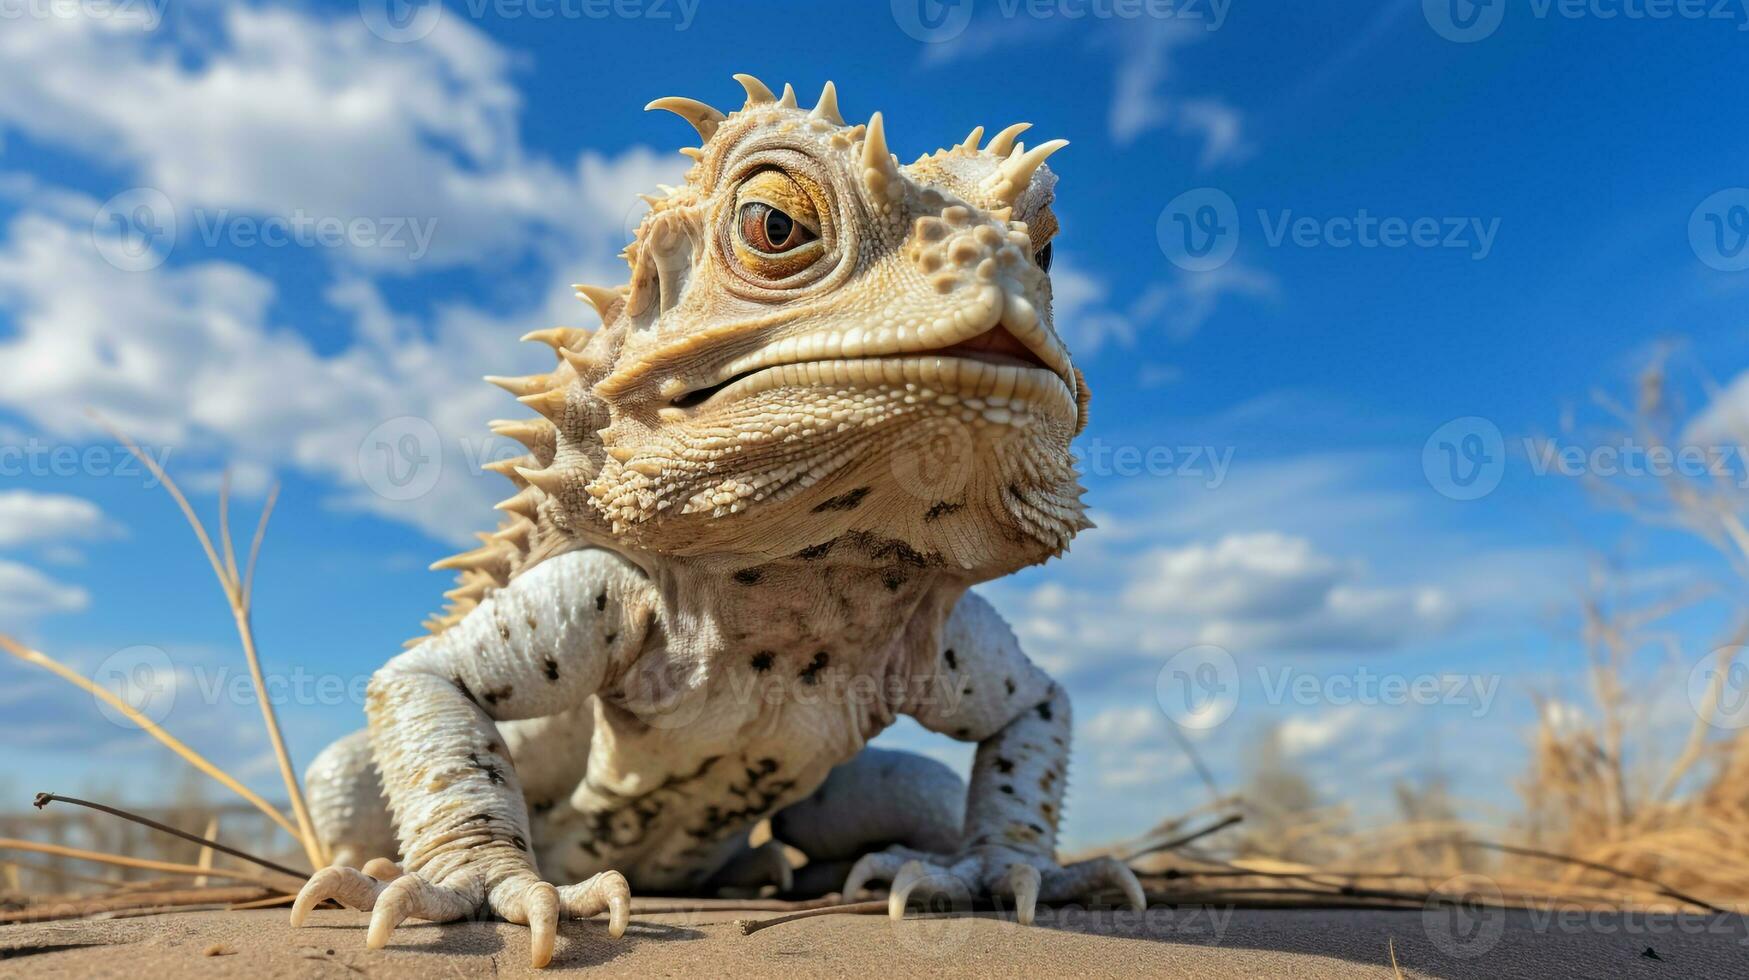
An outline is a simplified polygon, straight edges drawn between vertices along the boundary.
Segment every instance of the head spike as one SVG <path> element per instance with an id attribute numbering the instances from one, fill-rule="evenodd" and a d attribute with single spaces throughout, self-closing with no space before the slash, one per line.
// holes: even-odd
<path id="1" fill-rule="evenodd" d="M 646 111 L 663 110 L 675 113 L 691 124 L 699 133 L 702 140 L 707 141 L 711 139 L 720 124 L 726 117 L 724 113 L 705 103 L 684 97 L 672 96 L 654 100 L 646 105 Z"/>
<path id="2" fill-rule="evenodd" d="M 540 374 L 520 377 L 512 377 L 489 375 L 483 379 L 519 397 L 548 391 L 551 383 L 550 375 Z"/>
<path id="3" fill-rule="evenodd" d="M 543 496 L 542 492 L 533 485 L 524 488 L 515 495 L 495 505 L 495 509 L 519 515 L 532 521 L 536 518 L 538 505 Z"/>
<path id="4" fill-rule="evenodd" d="M 701 147 L 680 147 L 679 152 L 684 155 L 695 161 L 702 161 L 704 153 Z"/>
<path id="5" fill-rule="evenodd" d="M 1030 150 L 1018 149 L 999 166 L 987 181 L 986 186 L 992 195 L 1007 205 L 1013 205 L 1030 184 L 1033 175 L 1049 156 L 1068 145 L 1068 140 L 1057 139 L 1049 141 Z"/>
<path id="6" fill-rule="evenodd" d="M 526 550 L 529 537 L 536 527 L 532 522 L 520 516 L 515 516 L 510 522 L 491 535 L 493 539 L 507 542 L 520 550 Z"/>
<path id="7" fill-rule="evenodd" d="M 749 74 L 740 73 L 732 76 L 746 91 L 748 105 L 771 103 L 776 101 L 776 97 L 766 85 L 757 78 Z"/>
<path id="8" fill-rule="evenodd" d="M 778 105 L 789 108 L 797 108 L 798 104 L 795 92 L 791 84 L 785 83 L 783 89 L 782 94 L 778 101 Z"/>
<path id="9" fill-rule="evenodd" d="M 557 351 L 586 341 L 591 335 L 591 331 L 579 328 L 563 327 L 554 327 L 530 332 L 520 337 L 523 342 L 539 342 L 546 343 Z"/>
<path id="10" fill-rule="evenodd" d="M 984 148 L 986 152 L 1002 157 L 1008 156 L 1012 150 L 1016 139 L 1019 135 L 1031 127 L 1030 123 L 1023 122 L 1014 124 L 1002 130 L 993 137 L 988 145 Z"/>
<path id="11" fill-rule="evenodd" d="M 532 450 L 551 449 L 555 440 L 555 433 L 551 425 L 541 419 L 519 419 L 517 420 L 496 420 L 489 423 L 489 427 L 494 434 L 501 437 L 512 439 Z"/>
<path id="12" fill-rule="evenodd" d="M 568 403 L 568 396 L 565 388 L 561 387 L 522 396 L 517 400 L 552 421 L 557 422 L 563 415 Z"/>
<path id="13" fill-rule="evenodd" d="M 978 152 L 980 142 L 985 131 L 984 127 L 980 125 L 973 128 L 964 141 L 960 144 L 958 148 L 972 152 Z"/>
<path id="14" fill-rule="evenodd" d="M 863 146 L 862 159 L 864 183 L 873 198 L 882 201 L 886 200 L 893 189 L 892 184 L 901 177 L 896 169 L 884 133 L 884 121 L 881 113 L 876 112 L 871 117 L 866 130 Z"/>
<path id="15" fill-rule="evenodd" d="M 542 469 L 527 467 L 517 467 L 516 472 L 530 484 L 538 488 L 544 493 L 550 496 L 556 496 L 565 483 L 564 473 L 555 469 Z"/>
<path id="16" fill-rule="evenodd" d="M 452 570 L 459 571 L 491 567 L 499 563 L 503 557 L 502 548 L 496 544 L 483 546 L 474 550 L 449 556 L 432 563 L 428 568 L 433 571 Z"/>
<path id="17" fill-rule="evenodd" d="M 516 473 L 518 466 L 525 463 L 534 462 L 532 457 L 522 456 L 511 459 L 496 460 L 483 464 L 482 468 L 488 471 L 496 473 L 509 479 L 519 488 L 527 484 L 527 481 Z"/>
<path id="18" fill-rule="evenodd" d="M 839 126 L 843 125 L 844 121 L 839 111 L 835 84 L 829 80 L 825 84 L 816 105 L 810 112 L 810 118 L 823 120 Z"/>
<path id="19" fill-rule="evenodd" d="M 635 457 L 637 451 L 634 447 L 616 446 L 611 446 L 606 448 L 606 453 L 615 460 L 622 463 L 626 463 Z"/>
<path id="20" fill-rule="evenodd" d="M 622 296 L 617 288 L 597 286 L 585 284 L 574 284 L 573 288 L 577 296 L 594 308 L 605 323 L 611 308 Z"/>
<path id="21" fill-rule="evenodd" d="M 580 350 L 566 348 L 559 351 L 560 356 L 580 375 L 587 375 L 596 370 L 600 365 L 595 357 Z"/>

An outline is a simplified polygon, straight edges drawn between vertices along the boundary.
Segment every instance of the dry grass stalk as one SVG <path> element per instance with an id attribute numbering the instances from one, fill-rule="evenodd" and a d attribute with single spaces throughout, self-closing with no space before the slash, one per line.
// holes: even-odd
<path id="1" fill-rule="evenodd" d="M 0 647 L 18 659 L 49 671 L 106 703 L 192 765 L 254 806 L 294 837 L 301 837 L 297 827 L 273 806 L 222 769 L 176 738 L 114 694 L 61 664 L 39 651 L 27 648 L 5 634 L 0 634 Z"/>
<path id="2" fill-rule="evenodd" d="M 223 550 L 222 560 L 203 524 L 176 483 L 149 454 L 142 452 L 134 442 L 115 428 L 102 423 L 160 481 L 180 509 L 200 543 L 225 594 L 247 660 L 263 720 L 298 825 L 297 834 L 313 869 L 324 867 L 328 861 L 309 814 L 300 783 L 288 753 L 272 702 L 267 693 L 251 622 L 251 608 L 254 573 L 265 531 L 277 498 L 277 485 L 270 491 L 261 512 L 244 571 L 240 574 L 229 528 L 229 477 L 227 473 L 220 495 L 220 525 Z"/>
<path id="3" fill-rule="evenodd" d="M 271 888 L 284 889 L 289 885 L 294 888 L 301 886 L 302 880 L 281 875 L 268 875 L 243 869 L 203 869 L 198 866 L 111 854 L 33 841 L 5 838 L 0 838 L 0 850 L 18 850 L 90 861 L 124 867 L 157 871 L 171 874 L 197 876 L 204 874 L 257 884 Z"/>

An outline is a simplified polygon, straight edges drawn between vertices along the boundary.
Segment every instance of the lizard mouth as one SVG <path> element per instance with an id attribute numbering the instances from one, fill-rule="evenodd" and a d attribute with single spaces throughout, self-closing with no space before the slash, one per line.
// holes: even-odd
<path id="1" fill-rule="evenodd" d="M 906 356 L 793 361 L 742 371 L 721 382 L 687 392 L 672 400 L 673 407 L 694 408 L 733 388 L 743 394 L 791 383 L 856 383 L 860 381 L 903 383 L 924 380 L 920 375 L 931 375 L 930 381 L 944 378 L 947 359 L 973 361 L 1001 369 L 994 375 L 1010 375 L 1017 369 L 1028 372 L 1020 377 L 1045 375 L 1062 382 L 1045 361 L 1004 327 L 999 325 L 967 340 L 939 348 L 916 351 Z M 764 375 L 770 383 L 761 385 L 747 383 Z M 959 371 L 954 371 L 952 380 L 958 380 Z"/>

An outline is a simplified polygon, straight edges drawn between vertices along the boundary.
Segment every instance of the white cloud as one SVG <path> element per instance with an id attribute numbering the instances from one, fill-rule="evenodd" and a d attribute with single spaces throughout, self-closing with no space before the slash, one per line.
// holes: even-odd
<path id="1" fill-rule="evenodd" d="M 149 34 L 119 19 L 42 18 L 13 21 L 0 36 L 0 119 L 35 138 L 133 168 L 140 182 L 166 193 L 184 219 L 183 238 L 194 232 L 193 209 L 285 216 L 298 210 L 315 217 L 436 219 L 433 259 L 446 262 L 499 254 L 540 243 L 529 231 L 573 214 L 579 192 L 561 168 L 522 153 L 514 120 L 521 98 L 507 76 L 510 55 L 460 18 L 447 18 L 420 44 L 384 45 L 374 38 L 357 15 L 320 19 L 291 11 L 235 4 L 224 9 L 215 30 Z M 373 264 L 405 262 L 406 253 L 374 248 L 352 256 Z M 186 36 L 201 38 L 199 46 L 175 43 Z"/>
<path id="2" fill-rule="evenodd" d="M 1157 549 L 1138 560 L 1121 602 L 1130 612 L 1152 615 L 1192 625 L 1197 641 L 1244 650 L 1340 650 L 1389 649 L 1415 637 L 1435 633 L 1450 625 L 1457 615 L 1454 600 L 1441 589 L 1376 587 L 1360 583 L 1361 568 L 1317 552 L 1308 540 L 1270 532 L 1228 535 L 1212 543 Z"/>
<path id="3" fill-rule="evenodd" d="M 89 606 L 90 596 L 84 589 L 56 581 L 30 567 L 10 561 L 0 560 L 0 622 L 26 620 L 49 614 L 76 612 Z"/>
<path id="4" fill-rule="evenodd" d="M 394 309 L 365 273 L 383 271 L 384 256 L 340 252 L 355 262 L 321 296 L 352 332 L 337 348 L 317 349 L 302 333 L 274 320 L 281 297 L 273 280 L 231 261 L 203 260 L 185 225 L 171 263 L 146 273 L 121 271 L 102 258 L 113 230 L 91 226 L 96 201 L 13 178 L 0 191 L 23 205 L 0 239 L 0 298 L 14 329 L 0 344 L 9 375 L 0 402 L 53 436 L 78 440 L 96 431 L 83 410 L 93 408 L 135 437 L 181 453 L 191 487 L 212 489 L 220 462 L 236 469 L 239 492 L 259 493 L 274 471 L 296 470 L 338 485 L 337 503 L 409 522 L 453 541 L 493 518 L 488 506 L 508 488 L 478 466 L 511 448 L 489 438 L 484 422 L 520 409 L 478 375 L 549 369 L 550 357 L 514 340 L 531 328 L 585 320 L 568 283 L 619 280 L 633 191 L 680 180 L 682 158 L 635 146 L 613 157 L 586 151 L 568 168 L 523 152 L 515 122 L 520 100 L 508 78 L 509 56 L 473 28 L 452 18 L 417 46 L 376 44 L 356 16 L 321 20 L 292 12 L 233 6 L 223 12 L 214 47 L 185 58 L 138 32 L 95 20 L 22 22 L 0 35 L 0 120 L 43 140 L 127 166 L 186 208 L 273 214 L 436 217 L 442 224 L 434 257 L 481 266 L 533 251 L 544 287 L 532 307 L 506 312 L 450 302 L 417 319 Z M 426 472 L 442 466 L 434 487 L 417 495 L 382 481 L 409 444 Z M 380 424 L 407 416 L 420 440 L 371 439 Z"/>
<path id="5" fill-rule="evenodd" d="M 1749 446 L 1749 370 L 1740 374 L 1716 394 L 1709 404 L 1685 427 L 1681 440 L 1685 445 L 1708 446 Z"/>
<path id="6" fill-rule="evenodd" d="M 1302 756 L 1320 751 L 1354 735 L 1371 717 L 1380 714 L 1379 709 L 1355 705 L 1343 705 L 1315 714 L 1296 715 L 1282 722 L 1279 729 L 1280 745 L 1288 756 Z"/>
<path id="7" fill-rule="evenodd" d="M 925 45 L 922 61 L 925 66 L 944 66 L 997 54 L 1008 49 L 1062 43 L 1062 35 L 1073 30 L 1102 51 L 1115 48 L 1107 124 L 1114 142 L 1128 144 L 1151 130 L 1165 129 L 1200 138 L 1199 166 L 1206 167 L 1244 159 L 1252 149 L 1243 139 L 1244 115 L 1215 95 L 1179 95 L 1172 90 L 1175 51 L 1211 38 L 1210 22 L 1196 17 L 1034 17 L 993 13 L 973 20 L 964 32 L 949 42 Z"/>
<path id="8" fill-rule="evenodd" d="M 1112 301 L 1110 282 L 1065 256 L 1052 267 L 1053 321 L 1069 347 L 1079 356 L 1095 355 L 1110 343 L 1127 348 L 1135 346 L 1144 330 L 1159 330 L 1170 340 L 1181 341 L 1196 335 L 1229 297 L 1271 302 L 1279 296 L 1278 280 L 1271 274 L 1234 260 L 1217 269 L 1196 273 L 1177 271 L 1169 278 L 1153 282 L 1124 307 Z"/>
<path id="9" fill-rule="evenodd" d="M 82 498 L 58 494 L 45 494 L 19 490 L 0 492 L 0 547 L 16 547 L 26 544 L 40 543 L 63 544 L 68 541 L 102 537 L 114 532 L 115 528 L 96 504 Z"/>

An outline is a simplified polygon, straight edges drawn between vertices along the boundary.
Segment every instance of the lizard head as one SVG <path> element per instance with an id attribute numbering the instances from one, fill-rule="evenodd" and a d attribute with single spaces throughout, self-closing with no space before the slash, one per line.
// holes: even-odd
<path id="1" fill-rule="evenodd" d="M 509 522 L 554 523 L 574 537 L 647 553 L 777 560 L 856 532 L 870 535 L 975 578 L 996 576 L 1060 553 L 1085 523 L 1070 441 L 1085 423 L 1086 387 L 1053 325 L 1048 267 L 1057 222 L 1051 208 L 1055 178 L 1043 163 L 1064 141 L 1025 147 L 1017 124 L 984 141 L 981 127 L 962 142 L 902 166 L 890 152 L 880 113 L 863 126 L 843 123 L 831 82 L 811 109 L 743 74 L 746 102 L 731 114 L 685 98 L 664 98 L 649 106 L 681 114 L 703 137 L 684 185 L 655 196 L 628 249 L 629 283 L 615 287 L 577 287 L 604 320 L 599 331 L 553 330 L 530 335 L 554 345 L 560 365 L 551 375 L 498 380 L 542 416 L 498 428 L 530 445 L 533 455 L 498 467 L 521 485 Z"/>

